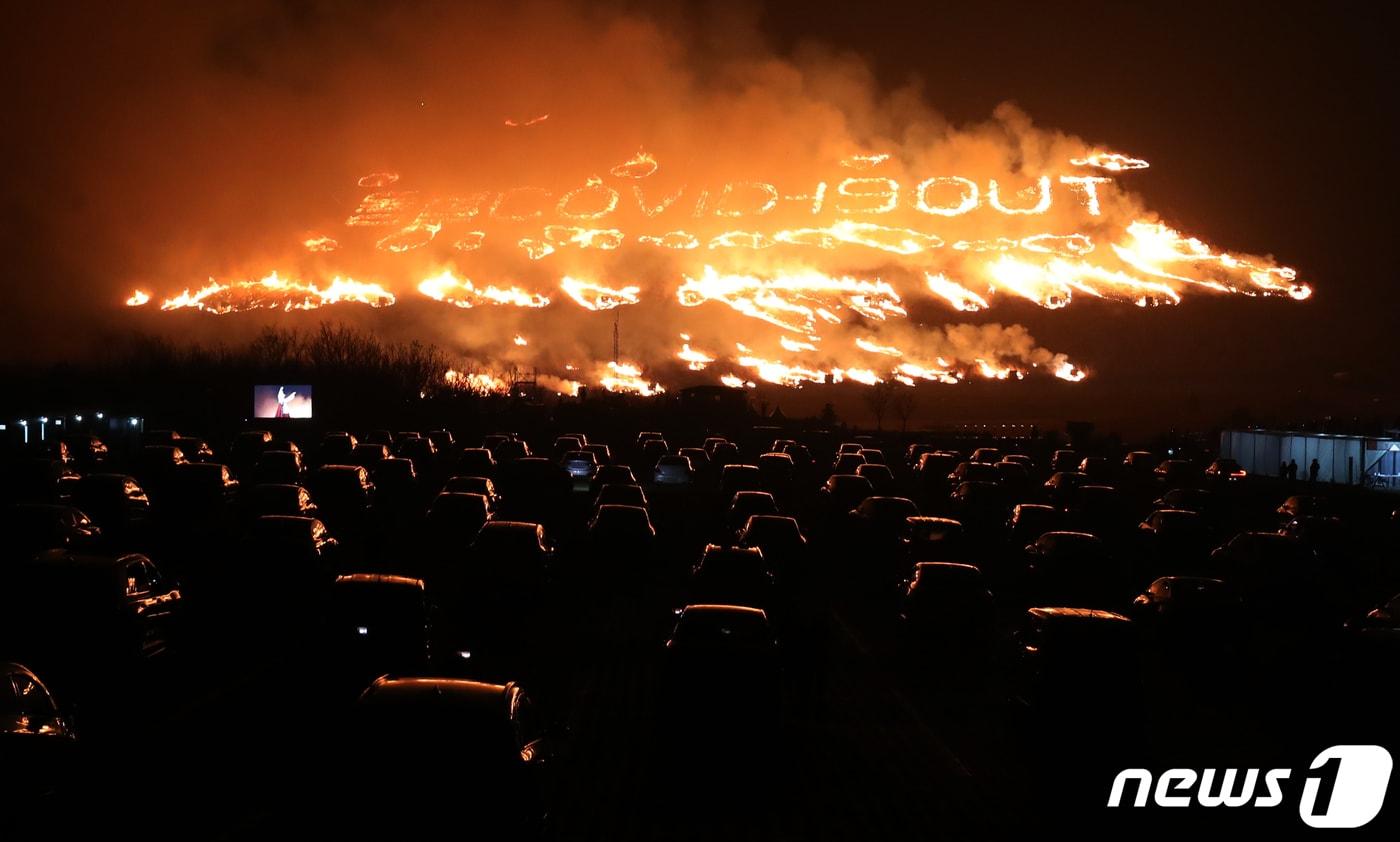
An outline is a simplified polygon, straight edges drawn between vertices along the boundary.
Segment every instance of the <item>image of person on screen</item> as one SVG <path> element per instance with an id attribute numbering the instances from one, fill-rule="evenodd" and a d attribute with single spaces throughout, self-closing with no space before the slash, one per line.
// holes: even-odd
<path id="1" fill-rule="evenodd" d="M 277 406 L 274 418 L 287 418 L 292 416 L 288 409 L 288 405 L 296 398 L 298 392 L 294 391 L 289 393 L 285 392 L 283 387 L 279 386 L 277 398 Z"/>

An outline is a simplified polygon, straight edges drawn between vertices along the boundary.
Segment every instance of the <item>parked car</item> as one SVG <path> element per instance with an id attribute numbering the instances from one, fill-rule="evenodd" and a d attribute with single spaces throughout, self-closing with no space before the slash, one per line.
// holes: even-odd
<path id="1" fill-rule="evenodd" d="M 440 551 L 465 550 L 473 541 L 482 527 L 494 516 L 490 499 L 483 494 L 444 491 L 438 494 L 431 503 L 426 513 L 425 525 L 429 535 Z"/>
<path id="2" fill-rule="evenodd" d="M 1044 504 L 1022 503 L 1014 506 L 1007 524 L 1008 539 L 1013 546 L 1021 546 L 1033 542 L 1043 534 L 1060 529 L 1063 524 L 1063 514 L 1058 508 Z"/>
<path id="3" fill-rule="evenodd" d="M 897 628 L 902 645 L 922 655 L 933 654 L 947 661 L 964 662 L 984 660 L 990 653 L 995 640 L 995 601 L 978 567 L 968 564 L 944 562 L 922 562 L 915 565 L 912 577 L 904 581 Z"/>
<path id="4" fill-rule="evenodd" d="M 259 483 L 298 485 L 305 481 L 306 468 L 300 452 L 287 450 L 269 450 L 263 452 L 259 457 L 253 473 Z"/>
<path id="5" fill-rule="evenodd" d="M 1048 498 L 1052 503 L 1061 507 L 1067 506 L 1073 498 L 1080 487 L 1090 482 L 1088 476 L 1079 472 L 1060 471 L 1053 474 L 1044 485 L 1044 489 Z"/>
<path id="6" fill-rule="evenodd" d="M 659 486 L 685 486 L 691 484 L 693 477 L 693 471 L 689 458 L 675 454 L 661 456 L 656 460 L 652 475 L 653 483 Z"/>
<path id="7" fill-rule="evenodd" d="M 805 572 L 803 565 L 807 542 L 796 519 L 776 514 L 757 514 L 750 516 L 738 536 L 738 544 L 742 547 L 759 549 L 780 586 L 797 585 Z"/>
<path id="8" fill-rule="evenodd" d="M 492 512 L 499 505 L 500 499 L 494 481 L 488 477 L 480 476 L 455 476 L 448 479 L 443 488 L 443 492 L 450 493 L 464 493 L 479 494 L 486 498 L 489 508 Z"/>
<path id="9" fill-rule="evenodd" d="M 79 509 L 67 505 L 47 503 L 21 503 L 0 508 L 0 535 L 4 536 L 0 544 L 0 561 L 10 562 L 28 559 L 46 550 L 57 549 L 90 552 L 96 550 L 101 537 L 101 529 Z"/>
<path id="10" fill-rule="evenodd" d="M 326 628 L 327 656 L 339 680 L 347 682 L 357 695 L 378 676 L 388 673 L 407 675 L 423 674 L 429 667 L 431 656 L 432 624 L 431 608 L 422 579 L 388 574 L 356 573 L 337 576 L 331 585 Z"/>
<path id="11" fill-rule="evenodd" d="M 367 470 L 360 465 L 325 465 L 318 469 L 313 479 L 312 491 L 328 522 L 336 526 L 351 529 L 358 525 L 363 525 L 363 520 L 371 511 L 374 499 L 375 487 Z"/>
<path id="12" fill-rule="evenodd" d="M 834 474 L 829 476 L 819 491 L 820 496 L 831 513 L 835 514 L 852 510 L 862 501 L 873 494 L 873 487 L 868 479 L 854 474 Z"/>
<path id="13" fill-rule="evenodd" d="M 689 604 L 678 614 L 676 625 L 665 645 L 665 686 L 663 708 L 671 740 L 705 756 L 728 751 L 731 747 L 761 744 L 774 736 L 779 719 L 778 648 L 766 613 L 754 607 L 720 604 Z M 750 769 L 734 770 L 741 775 Z"/>
<path id="14" fill-rule="evenodd" d="M 705 547 L 699 561 L 693 566 L 686 590 L 688 604 L 719 604 L 745 606 L 763 609 L 771 607 L 774 581 L 771 571 L 760 550 L 753 548 L 727 547 L 711 544 Z"/>
<path id="15" fill-rule="evenodd" d="M 1217 458 L 1205 469 L 1205 477 L 1210 480 L 1218 480 L 1235 481 L 1243 479 L 1247 476 L 1247 472 L 1236 460 L 1228 458 Z"/>
<path id="16" fill-rule="evenodd" d="M 601 504 L 595 511 L 587 526 L 588 539 L 593 550 L 616 556 L 610 560 L 625 563 L 649 552 L 656 535 L 656 531 L 645 508 L 633 505 Z"/>
<path id="17" fill-rule="evenodd" d="M 905 558 L 911 569 L 919 562 L 945 562 L 968 561 L 973 550 L 961 521 L 945 517 L 911 516 L 906 518 L 905 535 Z"/>
<path id="18" fill-rule="evenodd" d="M 1100 728 L 1135 718 L 1142 697 L 1136 635 L 1131 619 L 1117 612 L 1076 607 L 1033 607 L 1028 610 L 1015 637 L 1017 658 L 1013 681 L 1015 701 L 1047 725 L 1090 724 Z M 1111 739 L 1116 732 L 1111 729 L 1100 736 Z"/>
<path id="19" fill-rule="evenodd" d="M 778 508 L 773 495 L 765 491 L 740 491 L 733 494 L 725 519 L 726 531 L 731 535 L 737 535 L 747 523 L 750 517 L 756 515 L 777 515 Z"/>
<path id="20" fill-rule="evenodd" d="M 561 465 L 574 480 L 591 478 L 598 468 L 598 460 L 594 453 L 584 450 L 572 450 L 565 453 L 561 461 Z"/>
<path id="21" fill-rule="evenodd" d="M 1132 594 L 1128 584 L 1129 570 L 1114 557 L 1101 539 L 1088 533 L 1068 531 L 1052 531 L 1044 534 L 1025 548 L 1026 578 L 1032 600 L 1040 604 L 1112 609 L 1126 605 Z"/>
<path id="22" fill-rule="evenodd" d="M 465 822 L 480 832 L 527 838 L 542 836 L 547 815 L 548 770 L 552 767 L 554 752 L 547 728 L 529 695 L 517 683 L 492 684 L 458 678 L 385 676 L 374 681 L 358 699 L 350 733 L 343 736 L 348 751 L 342 763 L 341 790 L 349 796 L 344 803 L 412 805 L 412 809 L 345 809 L 342 814 L 351 835 L 395 836 L 406 832 L 435 833 L 448 824 Z"/>
<path id="23" fill-rule="evenodd" d="M 300 596 L 319 595 L 332 580 L 338 559 L 339 545 L 322 520 L 303 516 L 267 515 L 256 518 L 248 540 L 248 549 L 251 557 L 278 571 L 279 580 L 285 583 L 285 588 Z"/>
<path id="24" fill-rule="evenodd" d="M 631 468 L 625 465 L 609 464 L 600 466 L 591 479 L 589 488 L 590 494 L 596 495 L 605 484 L 630 485 L 636 485 L 638 482 Z"/>
<path id="25" fill-rule="evenodd" d="M 150 501 L 144 490 L 134 477 L 121 474 L 96 473 L 82 476 L 77 482 L 72 495 L 72 504 L 87 514 L 106 533 L 116 536 L 123 536 L 145 523 L 149 515 Z"/>
<path id="26" fill-rule="evenodd" d="M 261 484 L 252 488 L 248 505 L 248 512 L 253 517 L 268 515 L 279 515 L 316 518 L 319 514 L 319 510 L 316 506 L 309 491 L 302 486 L 291 484 Z"/>
<path id="27" fill-rule="evenodd" d="M 733 495 L 741 491 L 762 491 L 762 477 L 758 466 L 743 464 L 727 464 L 722 467 L 720 475 L 720 500 L 732 500 Z"/>
<path id="28" fill-rule="evenodd" d="M 6 802 L 21 801 L 33 804 L 33 798 L 52 795 L 74 770 L 77 734 L 67 712 L 61 708 L 48 688 L 31 669 L 18 663 L 0 661 L 0 752 L 6 766 Z"/>
<path id="29" fill-rule="evenodd" d="M 601 487 L 594 499 L 594 510 L 603 505 L 613 504 L 640 507 L 644 509 L 648 507 L 648 500 L 644 491 L 638 484 L 620 484 L 608 483 Z"/>
<path id="30" fill-rule="evenodd" d="M 115 677 L 129 679 L 139 663 L 166 654 L 172 646 L 181 605 L 181 590 L 165 577 L 149 558 L 141 554 L 92 555 L 63 550 L 52 550 L 8 567 L 6 588 L 0 596 L 0 650 L 23 653 L 32 664 L 39 665 L 61 682 L 82 687 L 85 692 L 106 692 L 105 684 Z"/>

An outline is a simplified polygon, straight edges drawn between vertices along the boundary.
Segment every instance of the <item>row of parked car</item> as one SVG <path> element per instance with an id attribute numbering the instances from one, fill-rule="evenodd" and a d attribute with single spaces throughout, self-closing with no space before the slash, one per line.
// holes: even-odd
<path id="1" fill-rule="evenodd" d="M 817 652 L 831 612 L 853 603 L 889 620 L 904 658 L 955 675 L 1009 661 L 1015 677 L 1007 693 L 1030 710 L 1095 710 L 1118 695 L 1094 692 L 1108 667 L 1128 669 L 1144 645 L 1236 637 L 1314 604 L 1331 585 L 1347 525 L 1323 495 L 1291 495 L 1269 515 L 1273 529 L 1241 528 L 1242 472 L 1224 459 L 1199 472 L 1190 463 L 1133 451 L 1120 461 L 1059 451 L 1046 461 L 985 446 L 966 454 L 917 443 L 893 460 L 873 441 L 843 443 L 829 451 L 788 438 L 749 451 L 719 435 L 675 449 L 659 431 L 602 444 L 579 432 L 556 435 L 539 456 L 517 433 L 492 433 L 469 447 L 444 430 L 428 433 L 328 433 L 311 449 L 263 430 L 242 433 L 223 449 L 175 432 L 150 434 L 135 452 L 115 455 L 95 440 L 23 457 L 7 491 L 5 560 L 12 572 L 0 632 L 0 658 L 12 656 L 11 687 L 25 675 L 86 699 L 131 681 L 186 640 L 220 635 L 220 621 L 249 611 L 250 569 L 277 571 L 279 630 L 321 640 L 330 698 L 350 701 L 366 744 L 386 752 L 410 751 L 402 722 L 435 723 L 411 750 L 439 753 L 438 734 L 450 732 L 482 760 L 465 770 L 509 816 L 539 818 L 537 777 L 554 751 L 555 735 L 522 686 L 539 686 L 552 706 L 568 706 L 549 673 L 562 603 L 580 594 L 625 591 L 670 618 L 663 659 L 667 734 L 696 750 L 750 742 L 780 727 L 788 672 L 821 670 L 820 658 L 795 667 L 792 652 Z M 50 700 L 46 714 L 17 712 L 9 733 L 69 744 L 77 731 Z M 1351 618 L 1351 634 L 1376 636 L 1396 623 L 1395 599 Z M 1339 603 L 1302 625 L 1314 631 L 1346 613 Z"/>

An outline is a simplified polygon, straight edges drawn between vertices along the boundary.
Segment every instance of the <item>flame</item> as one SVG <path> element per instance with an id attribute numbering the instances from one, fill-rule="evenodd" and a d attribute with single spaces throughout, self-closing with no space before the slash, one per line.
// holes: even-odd
<path id="1" fill-rule="evenodd" d="M 621 178 L 641 179 L 652 175 L 658 168 L 658 164 L 655 158 L 646 151 L 640 151 L 628 160 L 612 168 L 610 172 L 613 176 Z"/>
<path id="2" fill-rule="evenodd" d="M 1264 258 L 1223 253 L 1158 221 L 1122 215 L 1138 203 L 1122 201 L 1112 175 L 1147 168 L 1148 162 L 1119 153 L 1087 148 L 1068 163 L 1100 172 L 1033 170 L 1023 176 L 907 175 L 890 154 L 853 154 L 839 161 L 847 176 L 785 192 L 766 180 L 739 180 L 642 188 L 660 166 L 655 156 L 641 148 L 632 157 L 564 192 L 523 184 L 459 195 L 435 195 L 400 189 L 397 172 L 370 173 L 357 182 L 366 191 L 345 225 L 388 229 L 365 241 L 388 255 L 428 255 L 454 251 L 463 262 L 517 247 L 530 259 L 565 263 L 558 289 L 585 310 L 600 311 L 643 303 L 644 286 L 608 275 L 610 252 L 639 245 L 672 251 L 663 264 L 678 266 L 674 300 L 687 309 L 714 302 L 778 330 L 751 325 L 731 357 L 701 349 L 687 332 L 675 357 L 693 371 L 719 368 L 721 385 L 752 389 L 758 381 L 799 387 L 819 383 L 956 383 L 967 379 L 1014 380 L 1036 371 L 1075 383 L 1088 375 L 1064 356 L 1023 342 L 1019 327 L 947 325 L 940 345 L 937 331 L 909 324 L 906 295 L 924 294 L 961 312 L 987 311 L 1003 296 L 1058 310 L 1080 296 L 1145 306 L 1178 303 L 1189 290 L 1306 300 L 1313 292 L 1291 269 Z M 309 309 L 345 300 L 388 307 L 395 297 L 382 287 L 337 277 L 322 286 L 283 279 L 275 272 L 258 281 L 215 281 L 165 300 L 161 308 L 225 313 L 254 309 Z M 449 270 L 424 277 L 416 288 L 426 297 L 466 309 L 486 304 L 542 309 L 554 298 L 502 282 L 480 285 Z M 657 395 L 663 386 L 644 376 L 641 362 L 594 362 L 590 382 L 610 391 Z M 830 270 L 827 266 L 861 266 L 899 266 L 884 277 L 924 277 L 920 291 L 903 290 L 869 270 Z M 455 372 L 445 381 L 486 392 L 508 389 L 500 377 Z M 652 254 L 631 265 L 622 279 L 661 278 L 662 257 Z M 536 374 L 536 382 L 570 396 L 584 388 L 578 380 Z M 317 233 L 301 242 L 309 252 L 341 251 L 335 238 Z M 625 219 L 653 221 L 645 232 L 623 230 Z M 722 269 L 685 253 L 704 249 Z M 138 307 L 151 299 L 139 289 L 126 302 Z M 543 115 L 507 126 L 533 126 L 549 117 Z M 1082 226 L 1068 222 L 1067 211 L 1080 212 Z M 528 348 L 526 337 L 516 334 L 513 345 Z"/>
<path id="3" fill-rule="evenodd" d="M 704 370 L 710 363 L 714 362 L 714 357 L 697 350 L 691 348 L 687 340 L 682 346 L 681 350 L 677 353 L 677 357 L 688 363 L 688 369 L 696 371 Z"/>
<path id="4" fill-rule="evenodd" d="M 745 315 L 765 321 L 792 332 L 812 335 L 818 318 L 831 322 L 843 321 L 834 311 L 848 308 L 868 318 L 883 321 L 890 315 L 906 316 L 900 297 L 890 284 L 883 281 L 829 276 L 814 270 L 803 270 L 765 279 L 747 275 L 722 275 L 711 266 L 705 266 L 700 278 L 687 276 L 677 291 L 678 300 L 685 307 L 696 307 L 708 301 L 718 301 Z"/>
<path id="5" fill-rule="evenodd" d="M 1059 363 L 1055 369 L 1054 373 L 1056 377 L 1072 382 L 1081 382 L 1087 375 L 1087 373 L 1075 366 L 1067 360 Z"/>
<path id="6" fill-rule="evenodd" d="M 971 312 L 987 309 L 989 305 L 984 297 L 948 279 L 943 274 L 930 274 L 925 276 L 927 285 L 931 292 L 943 298 L 957 310 Z"/>
<path id="7" fill-rule="evenodd" d="M 126 305 L 133 307 L 142 306 L 146 304 L 151 300 L 151 296 L 147 293 L 139 289 L 133 291 L 132 295 L 126 299 Z"/>
<path id="8" fill-rule="evenodd" d="M 884 153 L 879 153 L 875 154 L 860 154 L 849 156 L 840 161 L 841 165 L 852 169 L 861 170 L 866 170 L 878 165 L 889 159 L 891 155 Z"/>
<path id="9" fill-rule="evenodd" d="M 193 293 L 188 289 L 162 303 L 161 310 L 194 309 L 217 314 L 224 314 L 259 309 L 308 310 L 343 302 L 358 302 L 377 308 L 393 305 L 396 297 L 378 284 L 362 282 L 337 276 L 324 288 L 311 284 L 282 278 L 275 271 L 257 281 L 241 281 L 225 284 L 211 278 L 206 286 Z"/>
<path id="10" fill-rule="evenodd" d="M 1271 295 L 1282 294 L 1303 301 L 1312 295 L 1309 285 L 1298 282 L 1296 271 L 1288 267 L 1262 266 L 1248 260 L 1213 251 L 1208 245 L 1198 239 L 1184 236 L 1164 224 L 1138 220 L 1127 226 L 1128 241 L 1111 246 L 1113 251 L 1124 263 L 1145 274 L 1186 284 L 1203 286 L 1216 291 Z M 1213 273 L 1215 277 L 1195 278 L 1167 270 L 1166 265 L 1185 264 L 1197 272 L 1204 270 Z"/>
<path id="11" fill-rule="evenodd" d="M 648 397 L 663 394 L 666 390 L 659 384 L 643 378 L 641 366 L 633 363 L 622 363 L 611 361 L 606 364 L 605 371 L 599 378 L 599 385 L 608 391 L 635 394 Z"/>
<path id="12" fill-rule="evenodd" d="M 1006 379 L 1014 373 L 1019 374 L 1016 370 L 1008 366 L 997 366 L 983 359 L 976 359 L 977 368 L 984 378 L 1002 380 Z"/>
<path id="13" fill-rule="evenodd" d="M 491 285 L 478 289 L 470 279 L 457 279 L 449 269 L 437 275 L 424 280 L 417 286 L 420 292 L 433 300 L 449 303 L 461 308 L 469 309 L 481 304 L 508 305 L 527 308 L 541 308 L 550 304 L 550 299 L 542 295 L 527 292 L 516 287 L 502 288 Z"/>
<path id="14" fill-rule="evenodd" d="M 640 286 L 628 286 L 620 288 L 613 288 L 592 282 L 566 276 L 561 279 L 560 288 L 572 299 L 584 308 L 595 311 L 612 309 L 624 305 L 637 304 L 640 300 Z"/>
<path id="15" fill-rule="evenodd" d="M 819 347 L 811 342 L 802 341 L 791 338 L 787 336 L 781 336 L 779 340 L 781 348 L 791 352 L 810 351 L 817 351 Z"/>
<path id="16" fill-rule="evenodd" d="M 879 354 L 897 357 L 903 357 L 903 352 L 896 347 L 892 346 L 880 345 L 868 339 L 862 337 L 855 340 L 855 344 L 863 350 Z"/>
<path id="17" fill-rule="evenodd" d="M 1093 167 L 1114 172 L 1120 172 L 1129 170 L 1146 169 L 1151 165 L 1146 161 L 1118 153 L 1111 152 L 1097 151 L 1080 158 L 1071 159 L 1072 165 Z"/>
<path id="18" fill-rule="evenodd" d="M 444 383 L 453 388 L 483 394 L 503 394 L 509 391 L 509 385 L 502 379 L 493 375 L 477 372 L 460 372 L 449 368 L 444 375 Z"/>
<path id="19" fill-rule="evenodd" d="M 522 120 L 518 120 L 511 118 L 504 119 L 504 125 L 507 127 L 531 127 L 542 123 L 548 120 L 550 115 L 546 113 L 534 117 Z"/>
<path id="20" fill-rule="evenodd" d="M 376 189 L 390 186 L 398 181 L 401 176 L 395 172 L 378 172 L 369 174 L 358 179 L 357 183 L 358 187 Z"/>

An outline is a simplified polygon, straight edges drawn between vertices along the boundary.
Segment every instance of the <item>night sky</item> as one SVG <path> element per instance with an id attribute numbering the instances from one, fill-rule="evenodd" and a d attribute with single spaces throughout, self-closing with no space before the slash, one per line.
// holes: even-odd
<path id="1" fill-rule="evenodd" d="M 1026 324 L 1045 347 L 1070 350 L 1095 371 L 1084 384 L 1040 383 L 926 392 L 948 418 L 1093 418 L 1127 429 L 1245 419 L 1281 423 L 1333 416 L 1393 423 L 1400 416 L 1392 238 L 1395 196 L 1395 9 L 1359 2 L 1298 10 L 1281 4 L 772 3 L 667 6 L 590 4 L 583 16 L 653 16 L 694 42 L 698 75 L 715 55 L 770 52 L 785 58 L 824 49 L 867 62 L 881 88 L 919 82 L 928 105 L 956 125 L 984 120 L 1000 102 L 1013 101 L 1036 121 L 1151 161 L 1131 184 L 1165 218 L 1223 249 L 1276 257 L 1316 289 L 1310 302 L 1195 296 L 1178 307 L 1149 310 L 1089 303 L 1051 312 L 1014 304 L 997 307 L 995 320 Z M 114 299 L 129 283 L 132 261 L 156 246 L 182 252 L 225 238 L 224 215 L 294 230 L 299 209 L 269 200 L 285 173 L 317 168 L 338 136 L 353 137 L 356 150 L 370 149 L 389 127 L 366 132 L 350 106 L 354 90 L 331 80 L 357 79 L 380 10 L 371 4 L 243 3 L 199 19 L 178 5 L 13 10 L 6 28 L 6 188 L 0 196 L 6 299 L 0 349 L 10 360 L 41 361 L 88 355 L 102 338 L 132 327 Z M 427 84 L 407 70 L 401 79 L 374 79 L 377 91 L 402 91 L 402 102 L 375 105 L 378 120 L 400 111 L 409 122 Z M 435 20 L 440 10 L 428 4 L 402 4 L 396 14 Z M 463 51 L 483 36 L 455 11 Z M 283 116 L 246 131 L 268 92 L 271 112 Z M 342 210 L 355 198 L 349 191 L 323 200 Z M 296 122 L 309 109 L 320 119 L 313 133 Z M 422 69 L 422 57 L 404 55 L 404 64 Z"/>

